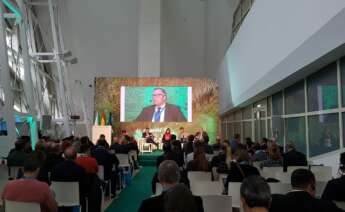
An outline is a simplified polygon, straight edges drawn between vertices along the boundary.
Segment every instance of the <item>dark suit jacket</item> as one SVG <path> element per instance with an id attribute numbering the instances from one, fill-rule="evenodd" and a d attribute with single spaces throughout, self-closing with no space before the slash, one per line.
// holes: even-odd
<path id="1" fill-rule="evenodd" d="M 227 177 L 226 186 L 227 186 L 229 182 L 242 182 L 244 178 L 241 173 L 236 164 L 237 163 L 232 162 L 231 164 L 231 168 Z M 246 178 L 247 177 L 253 175 L 260 175 L 260 174 L 257 168 L 250 165 L 242 164 L 238 164 L 242 170 Z"/>
<path id="2" fill-rule="evenodd" d="M 166 103 L 165 110 L 165 114 L 164 121 L 167 122 L 183 122 L 187 121 L 183 114 L 182 113 L 179 107 L 171 104 Z M 152 105 L 144 108 L 136 119 L 136 121 L 152 121 L 152 118 L 155 111 L 155 105 Z"/>
<path id="3" fill-rule="evenodd" d="M 104 168 L 104 176 L 105 180 L 107 180 L 111 178 L 111 173 L 114 166 L 116 167 L 119 165 L 119 161 L 115 154 L 111 154 L 102 146 L 96 146 L 91 153 L 91 156 L 95 158 L 97 161 L 98 165 L 102 165 Z"/>
<path id="4" fill-rule="evenodd" d="M 318 199 L 313 198 L 309 193 L 302 191 L 294 191 L 296 192 L 291 192 L 286 195 L 290 201 L 291 207 L 290 206 L 291 211 L 298 212 L 339 212 L 344 210 L 339 209 L 334 203 L 330 201 L 326 201 Z"/>
<path id="5" fill-rule="evenodd" d="M 329 181 L 326 186 L 321 198 L 324 200 L 339 201 L 345 201 L 345 176 L 342 176 L 342 177 L 335 179 Z"/>
<path id="6" fill-rule="evenodd" d="M 305 166 L 309 165 L 307 163 L 306 156 L 302 153 L 295 150 L 291 150 L 283 155 L 283 164 L 284 170 L 286 170 L 288 166 Z"/>
<path id="7" fill-rule="evenodd" d="M 165 212 L 164 203 L 164 191 L 161 195 L 157 196 L 144 200 L 143 201 L 138 211 L 141 212 Z M 194 196 L 197 208 L 197 212 L 204 212 L 203 205 L 201 197 L 197 196 Z"/>

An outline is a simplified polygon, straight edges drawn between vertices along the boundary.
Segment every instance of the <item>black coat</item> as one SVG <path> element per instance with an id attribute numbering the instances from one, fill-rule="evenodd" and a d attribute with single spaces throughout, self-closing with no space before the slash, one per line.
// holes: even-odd
<path id="1" fill-rule="evenodd" d="M 165 212 L 164 205 L 164 191 L 161 195 L 149 198 L 150 199 L 143 200 L 140 207 L 138 211 L 141 212 Z M 203 205 L 201 197 L 197 196 L 194 196 L 195 202 L 196 202 L 197 210 L 199 212 L 204 212 Z"/>
<path id="2" fill-rule="evenodd" d="M 321 198 L 324 200 L 339 201 L 345 201 L 345 176 L 342 176 L 342 177 L 335 179 L 329 181 L 326 186 Z"/>
<path id="3" fill-rule="evenodd" d="M 284 208 L 288 207 L 289 211 L 298 212 L 340 212 L 344 210 L 339 209 L 334 203 L 330 201 L 326 201 L 314 198 L 308 193 L 304 191 L 295 191 L 287 194 L 286 193 L 286 198 L 282 198 L 282 194 L 279 199 L 273 198 L 277 195 L 272 195 L 272 206 L 270 212 L 280 211 L 278 212 L 283 211 Z M 277 209 L 278 210 L 273 210 L 273 209 Z"/>
<path id="4" fill-rule="evenodd" d="M 105 180 L 107 180 L 111 178 L 111 173 L 114 166 L 116 167 L 119 165 L 119 161 L 115 154 L 112 154 L 107 151 L 103 146 L 96 146 L 91 153 L 91 156 L 95 158 L 97 161 L 98 165 L 102 165 L 104 168 L 104 176 Z"/>
<path id="5" fill-rule="evenodd" d="M 284 170 L 286 170 L 288 166 L 306 166 L 308 165 L 306 157 L 304 154 L 295 150 L 292 150 L 284 154 L 283 155 L 283 164 Z"/>

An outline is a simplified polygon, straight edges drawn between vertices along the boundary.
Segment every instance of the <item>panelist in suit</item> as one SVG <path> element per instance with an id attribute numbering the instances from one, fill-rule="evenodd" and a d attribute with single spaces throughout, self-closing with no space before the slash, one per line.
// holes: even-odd
<path id="1" fill-rule="evenodd" d="M 145 130 L 142 134 L 142 138 L 145 138 L 147 143 L 151 143 L 155 145 L 157 148 L 158 149 L 159 147 L 158 142 L 157 144 L 154 140 L 154 136 L 153 135 L 149 130 L 149 128 L 145 128 Z"/>
<path id="2" fill-rule="evenodd" d="M 152 95 L 153 101 L 153 105 L 144 108 L 136 119 L 136 121 L 140 121 L 161 122 L 185 122 L 187 121 L 183 114 L 178 106 L 167 103 L 167 94 L 165 90 L 161 88 L 155 88 Z"/>
<path id="3" fill-rule="evenodd" d="M 204 211 L 201 197 L 192 195 L 192 194 L 183 184 L 179 184 L 180 178 L 180 170 L 176 162 L 171 160 L 164 160 L 159 166 L 158 173 L 158 177 L 159 181 L 163 188 L 162 194 L 143 200 L 139 209 L 139 212 L 152 212 L 181 211 L 183 208 L 183 211 L 196 212 L 202 212 Z"/>

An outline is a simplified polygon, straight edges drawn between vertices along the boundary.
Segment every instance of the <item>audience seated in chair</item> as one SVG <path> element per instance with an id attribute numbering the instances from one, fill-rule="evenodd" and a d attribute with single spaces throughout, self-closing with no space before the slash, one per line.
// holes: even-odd
<path id="1" fill-rule="evenodd" d="M 289 211 L 314 212 L 324 212 L 333 211 L 331 212 L 343 211 L 336 206 L 333 202 L 317 199 L 315 197 L 316 191 L 315 189 L 316 183 L 314 174 L 308 169 L 298 169 L 292 172 L 291 181 L 292 191 L 285 195 L 287 196 L 281 195 L 272 195 L 272 205 L 270 211 L 272 212 L 285 211 L 287 210 L 283 208 L 289 205 Z"/>
<path id="2" fill-rule="evenodd" d="M 178 166 L 175 161 L 170 160 L 166 160 L 160 164 L 158 172 L 158 177 L 159 181 L 163 188 L 163 192 L 161 195 L 150 198 L 143 201 L 139 209 L 139 212 L 149 212 L 158 211 L 162 212 L 169 211 L 181 211 L 181 208 L 186 208 L 182 211 L 199 212 L 204 212 L 201 198 L 197 196 L 193 196 L 183 185 L 179 184 L 180 178 L 180 170 Z"/>
<path id="3" fill-rule="evenodd" d="M 289 142 L 286 146 L 286 153 L 283 154 L 283 163 L 284 171 L 286 171 L 288 166 L 306 166 L 308 165 L 306 157 L 304 154 L 296 150 L 294 145 L 293 142 Z"/>
<path id="4" fill-rule="evenodd" d="M 119 162 L 119 161 L 115 154 L 113 154 L 109 153 L 106 147 L 106 141 L 104 140 L 99 140 L 94 148 L 91 153 L 91 156 L 95 158 L 97 161 L 98 165 L 102 165 L 104 168 L 104 179 L 107 180 L 111 180 L 111 194 L 113 197 L 116 196 L 116 179 Z M 115 171 L 113 171 L 113 167 L 115 167 Z"/>
<path id="5" fill-rule="evenodd" d="M 51 177 L 51 181 L 64 182 L 79 182 L 80 198 L 81 204 L 83 209 L 85 209 L 85 201 L 84 201 L 87 194 L 87 191 L 90 185 L 87 181 L 87 178 L 85 170 L 80 166 L 73 161 L 75 160 L 77 155 L 75 150 L 74 147 L 70 146 L 64 152 L 65 161 L 62 162 L 56 165 L 52 170 Z M 73 209 L 69 208 L 66 208 L 65 211 L 70 211 Z"/>
<path id="6" fill-rule="evenodd" d="M 206 157 L 204 150 L 204 146 L 201 142 L 201 144 L 195 146 L 195 148 L 193 156 L 193 160 L 192 160 L 187 163 L 187 167 L 186 170 L 189 171 L 210 171 L 210 165 Z"/>
<path id="7" fill-rule="evenodd" d="M 242 183 L 240 188 L 241 202 L 242 207 L 244 211 L 245 212 L 268 212 L 271 204 L 271 196 L 270 189 L 269 185 L 265 182 L 265 179 L 259 176 L 250 176 L 244 179 Z"/>
<path id="8" fill-rule="evenodd" d="M 6 184 L 2 194 L 2 199 L 5 200 L 15 201 L 22 202 L 26 202 L 39 203 L 41 207 L 41 211 L 46 212 L 58 212 L 57 204 L 54 199 L 52 192 L 47 184 L 39 181 L 35 179 L 39 172 L 39 167 L 40 163 L 34 158 L 28 158 L 24 163 L 24 175 L 22 179 L 14 180 L 10 181 Z"/>
<path id="9" fill-rule="evenodd" d="M 321 198 L 325 200 L 327 200 L 345 202 L 345 157 L 345 153 L 342 153 L 340 156 L 340 163 L 339 172 L 341 176 L 339 178 L 330 180 L 327 184 L 324 190 Z"/>
<path id="10" fill-rule="evenodd" d="M 218 174 L 219 173 L 223 173 L 224 174 L 228 173 L 230 164 L 232 159 L 231 151 L 230 147 L 228 143 L 223 143 L 221 147 L 220 148 L 218 155 L 214 156 L 211 161 L 211 169 L 216 166 Z"/>
<path id="11" fill-rule="evenodd" d="M 271 145 L 268 149 L 268 159 L 261 162 L 260 165 L 261 168 L 266 167 L 279 167 L 283 165 L 282 158 L 281 154 L 280 153 L 279 147 L 276 145 Z"/>

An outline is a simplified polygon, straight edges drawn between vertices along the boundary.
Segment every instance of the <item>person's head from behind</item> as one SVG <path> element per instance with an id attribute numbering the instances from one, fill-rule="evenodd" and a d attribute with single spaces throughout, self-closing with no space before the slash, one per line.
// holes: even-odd
<path id="1" fill-rule="evenodd" d="M 80 141 L 81 145 L 85 144 L 89 144 L 90 141 L 88 136 L 85 136 L 81 137 Z"/>
<path id="2" fill-rule="evenodd" d="M 193 135 L 189 135 L 187 138 L 188 142 L 193 142 L 195 138 L 195 136 Z"/>
<path id="3" fill-rule="evenodd" d="M 99 138 L 101 140 L 105 140 L 106 138 L 104 134 L 101 134 Z"/>
<path id="4" fill-rule="evenodd" d="M 29 177 L 36 178 L 39 172 L 40 168 L 40 162 L 34 157 L 30 157 L 30 158 L 24 161 L 23 167 L 24 171 L 24 175 L 25 177 Z"/>
<path id="5" fill-rule="evenodd" d="M 107 142 L 105 141 L 107 140 L 101 139 L 100 138 L 97 142 L 98 147 L 99 146 L 106 147 Z"/>
<path id="6" fill-rule="evenodd" d="M 168 190 L 164 197 L 164 205 L 165 211 L 170 212 L 196 212 L 197 210 L 195 199 L 190 190 L 183 184 L 179 184 Z"/>
<path id="7" fill-rule="evenodd" d="M 248 164 L 250 161 L 250 157 L 247 151 L 243 149 L 238 149 L 235 153 L 234 158 L 235 156 L 236 161 L 239 163 L 243 163 Z"/>
<path id="8" fill-rule="evenodd" d="M 167 99 L 167 95 L 166 91 L 162 88 L 156 88 L 153 90 L 152 99 L 153 97 L 153 102 L 155 106 L 160 107 L 164 105 L 166 103 Z"/>
<path id="9" fill-rule="evenodd" d="M 254 175 L 253 175 L 244 179 L 242 183 L 240 188 L 241 202 L 243 208 L 245 212 L 250 211 L 256 211 L 252 209 L 262 209 L 259 211 L 268 211 L 270 207 L 271 203 L 271 195 L 270 188 L 265 179 L 260 176 Z"/>
<path id="10" fill-rule="evenodd" d="M 67 161 L 68 160 L 74 161 L 76 159 L 77 155 L 77 153 L 74 147 L 73 146 L 69 146 L 71 147 L 66 148 L 64 152 L 64 157 Z"/>
<path id="11" fill-rule="evenodd" d="M 90 154 L 90 145 L 88 144 L 82 144 L 80 147 L 80 152 L 84 154 Z"/>
<path id="12" fill-rule="evenodd" d="M 293 190 L 302 190 L 307 192 L 313 197 L 315 197 L 315 191 L 316 193 L 315 186 L 316 182 L 314 174 L 309 170 L 307 169 L 297 169 L 291 173 L 291 185 Z"/>
<path id="13" fill-rule="evenodd" d="M 236 133 L 234 136 L 234 139 L 238 141 L 240 140 L 240 134 Z"/>
<path id="14" fill-rule="evenodd" d="M 25 143 L 21 141 L 16 141 L 15 144 L 15 150 L 18 151 L 24 151 Z"/>
<path id="15" fill-rule="evenodd" d="M 176 162 L 172 160 L 165 160 L 159 165 L 158 172 L 158 179 L 163 188 L 166 189 L 170 188 L 178 184 L 180 180 L 180 171 L 178 166 Z"/>
<path id="16" fill-rule="evenodd" d="M 294 150 L 295 150 L 295 146 L 293 142 L 291 141 L 289 141 L 286 145 L 286 151 L 288 152 Z"/>

